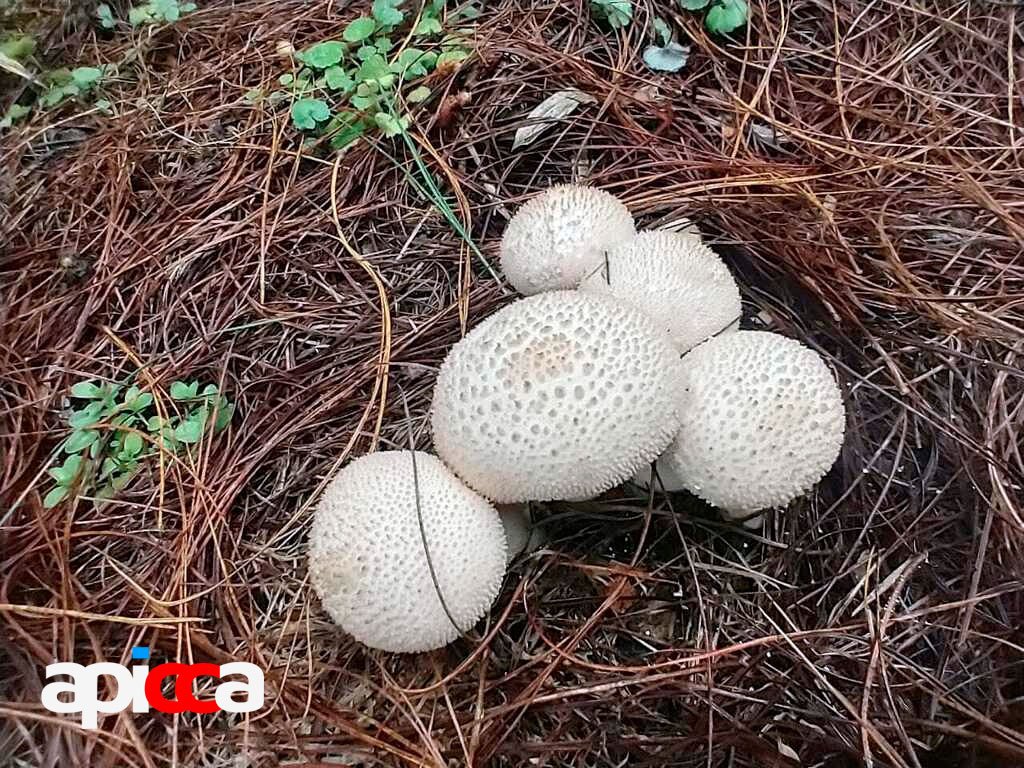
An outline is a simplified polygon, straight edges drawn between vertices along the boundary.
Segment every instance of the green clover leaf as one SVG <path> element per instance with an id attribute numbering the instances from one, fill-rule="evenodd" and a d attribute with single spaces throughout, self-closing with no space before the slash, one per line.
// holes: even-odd
<path id="1" fill-rule="evenodd" d="M 102 420 L 105 415 L 104 403 L 98 401 L 94 401 L 82 409 L 74 412 L 68 419 L 68 425 L 77 430 L 90 426 Z"/>
<path id="2" fill-rule="evenodd" d="M 374 121 L 386 137 L 394 137 L 402 134 L 408 127 L 411 121 L 406 117 L 400 119 L 388 113 L 379 112 L 374 115 Z"/>
<path id="3" fill-rule="evenodd" d="M 144 446 L 144 442 L 142 436 L 136 432 L 130 432 L 123 437 L 122 448 L 123 452 L 132 457 L 137 456 L 142 450 Z"/>
<path id="4" fill-rule="evenodd" d="M 440 20 L 435 16 L 424 14 L 414 31 L 414 35 L 419 36 L 429 36 L 442 33 L 443 29 Z"/>
<path id="5" fill-rule="evenodd" d="M 174 438 L 182 443 L 191 444 L 197 443 L 201 438 L 203 429 L 203 425 L 198 421 L 190 419 L 181 423 L 174 431 Z"/>
<path id="6" fill-rule="evenodd" d="M 93 445 L 99 439 L 99 433 L 93 430 L 74 431 L 64 444 L 64 451 L 68 454 L 78 453 L 84 449 Z"/>
<path id="7" fill-rule="evenodd" d="M 423 102 L 430 96 L 431 92 L 430 88 L 424 86 L 420 86 L 410 91 L 406 98 L 408 102 L 414 104 Z"/>
<path id="8" fill-rule="evenodd" d="M 291 114 L 294 125 L 299 129 L 308 130 L 315 130 L 319 123 L 329 120 L 331 116 L 331 112 L 327 103 L 319 99 L 305 98 L 297 101 L 292 105 Z"/>
<path id="9" fill-rule="evenodd" d="M 360 17 L 349 23 L 343 32 L 343 39 L 348 42 L 354 43 L 363 41 L 371 37 L 376 29 L 377 25 L 374 19 L 369 17 Z"/>
<path id="10" fill-rule="evenodd" d="M 96 85 L 101 79 L 103 75 L 103 70 L 96 67 L 77 67 L 71 71 L 71 78 L 73 83 L 82 91 L 87 91 Z"/>
<path id="11" fill-rule="evenodd" d="M 453 64 L 458 63 L 468 58 L 470 54 L 469 50 L 453 49 L 442 52 L 437 58 L 436 65 L 439 69 L 447 64 Z"/>
<path id="12" fill-rule="evenodd" d="M 100 3 L 96 9 L 96 14 L 101 27 L 105 29 L 114 29 L 116 24 L 111 7 L 105 3 Z"/>
<path id="13" fill-rule="evenodd" d="M 430 68 L 434 66 L 437 60 L 437 55 L 431 52 L 429 53 L 417 48 L 405 48 L 390 66 L 391 71 L 397 74 L 403 74 L 407 77 L 420 77 L 426 75 Z"/>
<path id="14" fill-rule="evenodd" d="M 391 72 L 386 59 L 381 54 L 375 54 L 362 63 L 356 72 L 356 79 L 359 81 L 366 81 L 373 80 L 384 84 L 385 79 L 391 76 Z"/>
<path id="15" fill-rule="evenodd" d="M 307 65 L 320 69 L 327 69 L 340 63 L 347 51 L 347 47 L 344 43 L 337 41 L 326 41 L 317 44 L 301 55 L 300 60 Z"/>
<path id="16" fill-rule="evenodd" d="M 663 46 L 665 46 L 672 41 L 672 33 L 671 29 L 666 21 L 659 17 L 655 17 L 653 21 L 653 27 L 657 38 Z"/>
<path id="17" fill-rule="evenodd" d="M 379 24 L 383 26 L 397 26 L 404 20 L 404 14 L 395 7 L 400 4 L 401 0 L 374 0 L 372 7 L 372 14 Z"/>
<path id="18" fill-rule="evenodd" d="M 79 382 L 72 386 L 70 392 L 73 397 L 87 399 L 98 399 L 104 397 L 104 392 L 102 388 L 92 381 Z"/>
<path id="19" fill-rule="evenodd" d="M 327 86 L 333 90 L 348 92 L 354 88 L 355 82 L 347 72 L 340 67 L 331 67 L 325 71 L 325 78 Z"/>
<path id="20" fill-rule="evenodd" d="M 195 398 L 198 392 L 198 382 L 194 381 L 190 383 L 186 383 L 182 381 L 176 381 L 171 384 L 170 393 L 173 400 L 185 400 Z"/>
<path id="21" fill-rule="evenodd" d="M 669 42 L 665 47 L 649 46 L 643 51 L 643 60 L 646 66 L 653 71 L 670 72 L 678 72 L 686 65 L 690 52 L 690 48 L 675 42 Z"/>
<path id="22" fill-rule="evenodd" d="M 67 487 L 58 485 L 49 491 L 44 498 L 43 502 L 44 508 L 49 509 L 53 508 L 68 496 L 69 490 Z"/>
<path id="23" fill-rule="evenodd" d="M 12 126 L 17 122 L 27 116 L 31 111 L 30 107 L 15 103 L 10 105 L 0 122 L 0 130 L 13 127 Z"/>
<path id="24" fill-rule="evenodd" d="M 711 33 L 723 35 L 727 34 L 745 25 L 748 17 L 748 7 L 745 0 L 720 0 L 720 2 L 709 9 L 705 18 L 705 26 Z"/>

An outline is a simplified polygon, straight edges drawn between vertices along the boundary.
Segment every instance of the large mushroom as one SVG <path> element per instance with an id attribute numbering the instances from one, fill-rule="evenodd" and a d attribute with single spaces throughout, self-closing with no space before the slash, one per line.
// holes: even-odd
<path id="1" fill-rule="evenodd" d="M 576 288 L 584 277 L 596 269 L 603 260 L 605 252 L 631 239 L 635 234 L 633 218 L 624 204 L 607 192 L 591 187 L 567 184 L 551 187 L 522 206 L 506 227 L 500 247 L 500 260 L 505 276 L 516 290 L 527 296 L 547 291 Z"/>
<path id="2" fill-rule="evenodd" d="M 831 371 L 819 354 L 792 339 L 766 331 L 740 331 L 702 343 L 682 359 L 682 384 L 679 403 L 682 429 L 658 462 L 659 472 L 721 509 L 728 518 L 744 518 L 760 510 L 786 504 L 812 487 L 830 468 L 839 454 L 845 429 L 845 414 L 842 396 Z"/>
<path id="3" fill-rule="evenodd" d="M 635 238 L 611 250 L 601 265 L 583 280 L 580 291 L 611 296 L 648 314 L 659 328 L 667 332 L 674 346 L 682 353 L 714 335 L 738 329 L 741 307 L 739 290 L 728 269 L 721 259 L 694 234 L 658 230 L 638 233 Z"/>
<path id="4" fill-rule="evenodd" d="M 485 496 L 498 503 L 589 498 L 625 480 L 664 449 L 678 430 L 677 400 L 678 354 L 644 314 L 611 300 L 574 291 L 558 291 L 519 300 L 486 319 L 453 347 L 440 369 L 434 393 L 432 423 L 436 452 L 466 483 Z"/>
<path id="5" fill-rule="evenodd" d="M 347 632 L 367 646 L 393 652 L 417 652 L 440 648 L 474 625 L 489 609 L 500 588 L 506 565 L 506 542 L 502 524 L 493 506 L 461 483 L 439 460 L 428 453 L 405 451 L 384 451 L 360 457 L 342 469 L 329 483 L 317 506 L 310 536 L 309 563 L 311 582 L 329 615 Z"/>

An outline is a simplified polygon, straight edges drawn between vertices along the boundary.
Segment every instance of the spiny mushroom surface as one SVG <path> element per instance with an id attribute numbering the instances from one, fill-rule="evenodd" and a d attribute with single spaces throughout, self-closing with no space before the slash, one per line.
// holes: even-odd
<path id="1" fill-rule="evenodd" d="M 845 426 L 845 413 L 841 394 L 830 369 L 818 354 L 793 339 L 765 331 L 739 331 L 704 342 L 682 358 L 682 384 L 679 407 L 683 423 L 677 437 L 659 461 L 669 474 L 681 480 L 687 489 L 723 510 L 728 518 L 744 517 L 761 509 L 784 505 L 811 488 L 832 467 L 841 447 Z"/>
<path id="2" fill-rule="evenodd" d="M 505 276 L 516 290 L 527 296 L 547 291 L 576 288 L 582 279 L 602 263 L 606 251 L 630 240 L 636 234 L 633 219 L 625 205 L 609 193 L 590 187 L 566 184 L 552 187 L 524 204 L 507 225 L 500 247 L 500 261 Z"/>
<path id="3" fill-rule="evenodd" d="M 625 480 L 664 449 L 678 430 L 679 419 L 676 408 L 679 363 L 677 354 L 645 315 L 617 302 L 572 291 L 558 291 L 515 301 L 485 320 L 453 347 L 440 369 L 433 400 L 432 425 L 437 453 L 471 487 L 496 502 L 589 498 Z"/>
<path id="4" fill-rule="evenodd" d="M 501 521 L 492 505 L 464 485 L 433 455 L 415 451 L 416 475 L 414 480 L 412 451 L 386 451 L 365 455 L 348 464 L 331 480 L 317 506 L 310 536 L 309 561 L 311 581 L 326 610 L 343 629 L 367 646 L 392 652 L 417 652 L 440 648 L 460 634 L 446 613 L 432 579 L 420 527 L 416 501 L 417 483 L 425 538 L 444 604 L 461 631 L 469 629 L 487 612 L 498 593 L 505 572 L 506 544 Z"/>
<path id="5" fill-rule="evenodd" d="M 658 230 L 641 232 L 628 242 L 611 250 L 597 269 L 582 280 L 580 291 L 611 296 L 648 314 L 659 328 L 664 329 L 679 352 L 685 352 L 713 335 L 737 329 L 741 311 L 740 294 L 736 283 L 723 261 L 694 234 Z"/>

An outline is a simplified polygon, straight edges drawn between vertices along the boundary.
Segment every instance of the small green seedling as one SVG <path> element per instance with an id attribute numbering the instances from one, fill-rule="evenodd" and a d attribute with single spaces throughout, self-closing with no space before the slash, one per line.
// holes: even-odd
<path id="1" fill-rule="evenodd" d="M 33 102 L 25 104 L 13 103 L 0 119 L 0 130 L 11 128 L 14 124 L 28 116 L 34 108 L 51 108 L 73 99 L 84 101 L 93 95 L 95 90 L 100 86 L 107 73 L 104 67 L 81 66 L 73 69 L 59 69 L 45 72 L 32 80 L 33 87 L 41 87 Z"/>
<path id="2" fill-rule="evenodd" d="M 370 130 L 378 130 L 386 137 L 399 136 L 409 129 L 410 116 L 403 113 L 402 104 L 419 104 L 430 97 L 432 91 L 420 81 L 441 67 L 451 66 L 471 55 L 465 40 L 459 33 L 446 35 L 442 21 L 445 11 L 445 0 L 429 0 L 421 10 L 415 28 L 410 28 L 418 16 L 402 8 L 404 0 L 373 0 L 370 15 L 356 18 L 343 29 L 340 38 L 319 42 L 295 54 L 293 70 L 278 77 L 278 84 L 291 95 L 290 117 L 294 126 L 307 135 L 328 138 L 333 149 L 343 149 Z M 456 22 L 475 17 L 477 9 L 467 6 L 448 14 L 448 20 Z M 263 99 L 262 91 L 250 91 L 245 100 L 255 103 Z M 398 49 L 396 40 L 407 41 L 405 47 Z"/>
<path id="3" fill-rule="evenodd" d="M 594 14 L 600 19 L 604 20 L 613 30 L 627 27 L 632 22 L 633 10 L 632 0 L 591 0 L 591 7 Z"/>
<path id="4" fill-rule="evenodd" d="M 40 94 L 39 101 L 43 107 L 54 107 L 69 99 L 82 97 L 88 94 L 98 86 L 104 77 L 104 70 L 99 67 L 78 67 L 71 70 L 56 70 L 45 75 L 48 85 L 47 89 Z"/>
<path id="5" fill-rule="evenodd" d="M 655 17 L 652 22 L 657 44 L 649 45 L 645 48 L 642 57 L 644 63 L 648 69 L 657 72 L 678 72 L 686 65 L 690 52 L 690 47 L 676 42 L 673 31 L 666 21 L 659 17 Z"/>
<path id="6" fill-rule="evenodd" d="M 196 2 L 184 2 L 180 3 L 176 0 L 150 0 L 144 4 L 132 7 L 129 11 L 128 21 L 132 27 L 139 27 L 147 24 L 174 23 L 180 20 L 182 16 L 197 10 Z"/>
<path id="7" fill-rule="evenodd" d="M 749 16 L 749 8 L 746 0 L 677 0 L 684 10 L 699 11 L 707 9 L 704 21 L 706 29 L 713 34 L 726 35 L 745 25 Z"/>
<path id="8" fill-rule="evenodd" d="M 102 66 L 81 66 L 71 69 L 60 69 L 34 74 L 20 62 L 32 56 L 36 43 L 31 36 L 22 35 L 9 37 L 0 41 L 0 66 L 14 72 L 30 82 L 30 88 L 25 91 L 24 103 L 14 103 L 0 118 L 0 131 L 11 128 L 35 109 L 46 109 L 56 107 L 72 99 L 84 102 L 87 96 L 99 112 L 111 115 L 114 111 L 113 103 L 107 98 L 94 98 L 94 93 L 106 78 L 117 70 L 117 64 Z M 132 7 L 129 11 L 128 21 L 132 27 L 163 23 L 173 23 L 197 8 L 195 3 L 176 0 L 149 0 L 143 4 Z M 110 4 L 101 3 L 96 6 L 96 20 L 101 28 L 111 30 L 117 27 L 118 21 Z"/>
<path id="9" fill-rule="evenodd" d="M 5 56 L 10 59 L 17 62 L 22 62 L 34 53 L 36 46 L 36 41 L 31 35 L 17 35 L 4 38 L 0 45 L 0 56 Z"/>
<path id="10" fill-rule="evenodd" d="M 0 120 L 0 130 L 12 128 L 11 127 L 16 123 L 30 114 L 31 107 L 15 103 L 8 108 Z"/>
<path id="11" fill-rule="evenodd" d="M 111 6 L 106 3 L 100 3 L 96 9 L 96 13 L 97 19 L 101 27 L 105 29 L 111 30 L 115 28 L 116 22 Z"/>
<path id="12" fill-rule="evenodd" d="M 133 385 L 126 388 L 119 384 L 84 381 L 73 385 L 70 395 L 80 403 L 69 415 L 67 422 L 72 431 L 61 447 L 64 461 L 48 471 L 57 484 L 44 496 L 44 507 L 52 508 L 76 492 L 81 494 L 93 491 L 98 499 L 111 498 L 128 484 L 144 463 L 162 450 L 175 454 L 200 441 L 209 426 L 217 433 L 229 425 L 235 407 L 212 383 L 200 388 L 199 382 L 174 381 L 169 390 L 170 397 L 178 403 L 178 413 L 162 417 L 156 412 L 153 395 Z"/>
<path id="13" fill-rule="evenodd" d="M 193 2 L 179 2 L 179 0 L 148 0 L 148 2 L 129 8 L 128 23 L 133 27 L 140 27 L 146 25 L 178 22 L 184 15 L 196 11 L 197 5 Z M 96 20 L 103 29 L 112 30 L 116 28 L 117 21 L 112 8 L 108 3 L 100 3 L 96 8 Z"/>
<path id="14" fill-rule="evenodd" d="M 661 46 L 665 46 L 673 40 L 673 33 L 668 23 L 662 17 L 655 17 L 653 20 L 653 26 L 658 42 Z"/>

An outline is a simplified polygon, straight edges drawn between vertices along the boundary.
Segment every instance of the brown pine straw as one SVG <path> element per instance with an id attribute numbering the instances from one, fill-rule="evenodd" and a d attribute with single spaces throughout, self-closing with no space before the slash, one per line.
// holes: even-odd
<path id="1" fill-rule="evenodd" d="M 601 32 L 583 2 L 487 2 L 471 62 L 432 81 L 436 96 L 416 116 L 413 136 L 421 156 L 490 264 L 509 212 L 547 184 L 577 178 L 622 195 L 644 227 L 695 221 L 742 281 L 747 325 L 790 334 L 823 353 L 842 381 L 850 420 L 842 458 L 818 489 L 753 533 L 728 525 L 687 495 L 650 499 L 626 488 L 587 503 L 536 505 L 550 532 L 548 547 L 516 563 L 487 621 L 447 649 L 419 658 L 370 652 L 345 637 L 323 614 L 306 579 L 305 548 L 312 503 L 331 472 L 367 450 L 429 445 L 428 404 L 436 368 L 453 341 L 511 297 L 404 175 L 417 173 L 407 144 L 376 139 L 339 156 L 301 145 L 281 108 L 245 103 L 248 88 L 273 86 L 286 64 L 274 54 L 279 39 L 300 47 L 338 34 L 361 7 L 247 0 L 207 4 L 176 26 L 105 38 L 72 13 L 48 35 L 50 64 L 117 61 L 137 45 L 137 59 L 108 90 L 116 117 L 61 108 L 3 137 L 0 224 L 0 617 L 0 764 L 7 766 L 557 766 L 900 767 L 1024 766 L 1024 457 L 1024 216 L 1021 208 L 1023 13 L 1013 2 L 802 0 L 752 2 L 753 24 L 737 42 L 710 37 L 672 2 L 657 10 L 693 38 L 690 62 L 679 75 L 652 74 L 639 64 L 652 9 L 640 1 L 626 33 Z M 68 388 L 85 377 L 119 381 L 141 368 L 138 379 L 172 408 L 165 389 L 177 377 L 217 382 L 239 406 L 231 428 L 187 455 L 156 462 L 113 503 L 42 507 L 50 458 L 62 438 Z M 152 646 L 155 661 L 252 661 L 267 670 L 268 706 L 252 716 L 107 715 L 91 734 L 40 707 L 43 666 L 55 660 L 126 662 L 132 645 Z M 511 151 L 513 132 L 543 97 L 571 86 L 597 98 L 526 149 Z"/>

